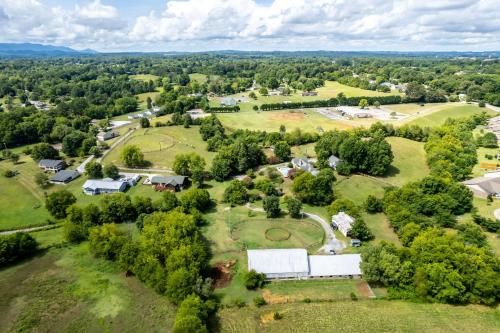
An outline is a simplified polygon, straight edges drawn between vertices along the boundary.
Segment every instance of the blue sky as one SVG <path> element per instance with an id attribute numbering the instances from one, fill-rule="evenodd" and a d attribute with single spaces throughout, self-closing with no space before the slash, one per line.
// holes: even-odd
<path id="1" fill-rule="evenodd" d="M 252 50 L 371 50 L 422 51 L 447 50 L 476 51 L 500 50 L 500 12 L 497 0 L 261 0 L 175 0 L 165 1 L 143 0 L 0 0 L 0 42 L 31 42 L 69 46 L 77 48 L 91 48 L 101 51 L 198 51 L 227 49 Z"/>

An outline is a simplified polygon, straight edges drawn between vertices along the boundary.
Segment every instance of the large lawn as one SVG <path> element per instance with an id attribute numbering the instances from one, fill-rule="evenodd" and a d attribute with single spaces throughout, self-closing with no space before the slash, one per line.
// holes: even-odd
<path id="1" fill-rule="evenodd" d="M 126 145 L 135 145 L 139 146 L 144 154 L 146 160 L 152 163 L 152 168 L 158 168 L 167 170 L 172 168 L 176 154 L 194 152 L 204 157 L 209 165 L 215 154 L 206 150 L 206 144 L 201 138 L 199 131 L 199 127 L 185 128 L 178 126 L 171 127 L 166 127 L 139 129 L 123 142 L 104 158 L 103 163 L 114 163 L 119 166 L 123 166 L 120 157 L 121 152 Z"/>
<path id="2" fill-rule="evenodd" d="M 498 332 L 500 325 L 500 314 L 498 309 L 472 305 L 459 307 L 440 304 L 423 304 L 397 301 L 367 300 L 358 302 L 348 301 L 313 303 L 295 303 L 265 306 L 261 308 L 249 307 L 240 309 L 236 308 L 222 309 L 219 313 L 220 331 L 233 333 L 244 332 L 336 332 L 455 332 Z M 273 314 L 276 310 L 284 317 L 280 320 L 273 320 Z"/>
<path id="3" fill-rule="evenodd" d="M 130 78 L 133 79 L 143 81 L 150 81 L 150 80 L 154 81 L 158 79 L 159 77 L 160 76 L 149 74 L 139 74 L 135 75 L 131 75 Z"/>
<path id="4" fill-rule="evenodd" d="M 396 186 L 401 186 L 409 182 L 418 180 L 428 175 L 429 171 L 426 161 L 424 147 L 424 143 L 417 142 L 402 138 L 394 137 L 390 137 L 386 139 L 391 145 L 394 156 L 392 166 L 386 176 L 382 178 L 384 181 Z"/>
<path id="5" fill-rule="evenodd" d="M 175 314 L 175 307 L 164 297 L 160 296 L 133 277 L 128 277 L 112 262 L 94 258 L 89 254 L 88 245 L 85 243 L 75 247 L 69 246 L 50 250 L 46 253 L 0 271 L 0 331 L 5 332 L 165 332 L 171 331 Z"/>
<path id="6" fill-rule="evenodd" d="M 199 84 L 203 84 L 207 82 L 208 78 L 208 76 L 204 74 L 197 73 L 196 73 L 189 74 L 189 76 L 191 81 L 195 81 L 199 83 Z"/>
<path id="7" fill-rule="evenodd" d="M 407 118 L 405 122 L 422 126 L 432 127 L 436 127 L 444 124 L 445 120 L 449 118 L 462 118 L 469 117 L 475 114 L 479 114 L 482 112 L 492 115 L 496 114 L 495 112 L 490 110 L 486 108 L 480 108 L 476 105 L 464 104 L 451 103 L 440 106 L 440 108 L 431 108 L 427 111 L 420 112 L 420 114 L 415 114 L 416 118 L 415 119 Z"/>
<path id="8" fill-rule="evenodd" d="M 369 90 L 353 87 L 348 86 L 335 81 L 325 81 L 325 85 L 317 89 L 318 97 L 322 99 L 327 99 L 337 97 L 338 94 L 342 92 L 348 97 L 363 96 L 368 97 L 377 96 L 381 96 L 400 95 L 400 92 L 395 91 L 388 93 L 381 92 L 377 91 Z"/>

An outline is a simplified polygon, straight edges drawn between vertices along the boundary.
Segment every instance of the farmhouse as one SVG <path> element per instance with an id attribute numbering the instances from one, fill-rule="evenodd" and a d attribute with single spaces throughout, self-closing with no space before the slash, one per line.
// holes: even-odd
<path id="1" fill-rule="evenodd" d="M 300 158 L 293 158 L 291 162 L 294 168 L 303 170 L 307 172 L 309 172 L 313 175 L 316 176 L 319 172 L 306 157 L 302 157 Z"/>
<path id="2" fill-rule="evenodd" d="M 58 172 L 50 179 L 50 183 L 57 184 L 66 184 L 79 177 L 80 175 L 79 171 L 73 170 L 62 170 Z"/>
<path id="3" fill-rule="evenodd" d="M 291 172 L 294 169 L 287 167 L 277 167 L 278 172 L 280 172 L 280 173 L 284 178 L 288 178 L 289 177 Z"/>
<path id="4" fill-rule="evenodd" d="M 354 222 L 353 218 L 347 214 L 343 212 L 339 212 L 338 214 L 332 216 L 332 226 L 340 231 L 343 235 L 347 237 L 348 232 L 350 231 Z"/>
<path id="5" fill-rule="evenodd" d="M 146 180 L 145 184 L 150 184 L 154 186 L 161 186 L 163 190 L 168 190 L 176 192 L 182 190 L 187 184 L 187 177 L 183 176 L 169 176 L 153 175 L 147 180 Z"/>
<path id="6" fill-rule="evenodd" d="M 97 136 L 97 139 L 100 141 L 104 141 L 109 140 L 113 138 L 118 136 L 119 135 L 117 132 L 109 131 L 107 132 L 99 132 Z"/>
<path id="7" fill-rule="evenodd" d="M 55 173 L 65 168 L 66 166 L 65 162 L 62 160 L 43 159 L 38 163 L 39 167 L 45 171 L 49 171 Z"/>
<path id="8" fill-rule="evenodd" d="M 337 157 L 333 155 L 331 156 L 330 156 L 328 160 L 328 164 L 331 168 L 336 169 L 337 165 L 339 164 L 341 160 Z"/>
<path id="9" fill-rule="evenodd" d="M 362 274 L 360 267 L 361 258 L 359 254 L 333 255 L 308 255 L 306 249 L 266 249 L 264 250 L 247 250 L 248 262 L 248 270 L 254 270 L 260 273 L 264 273 L 268 279 L 298 279 L 321 278 L 333 278 L 360 277 Z"/>
<path id="10" fill-rule="evenodd" d="M 495 177 L 486 176 L 482 177 L 476 178 L 462 182 L 465 186 L 469 188 L 475 195 L 481 198 L 487 198 L 488 196 L 492 196 L 496 198 L 500 198 L 500 176 Z"/>
<path id="11" fill-rule="evenodd" d="M 105 193 L 124 192 L 127 187 L 127 182 L 121 181 L 115 181 L 111 179 L 103 179 L 101 180 L 87 180 L 82 187 L 85 194 L 90 195 L 97 195 Z"/>
<path id="12" fill-rule="evenodd" d="M 237 103 L 236 99 L 228 97 L 224 98 L 222 98 L 220 104 L 223 106 L 236 106 L 237 104 Z"/>

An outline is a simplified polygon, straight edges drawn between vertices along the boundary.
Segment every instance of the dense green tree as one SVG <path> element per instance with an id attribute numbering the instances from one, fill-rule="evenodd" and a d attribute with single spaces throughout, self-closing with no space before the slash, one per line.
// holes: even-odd
<path id="1" fill-rule="evenodd" d="M 121 154 L 121 159 L 124 164 L 129 167 L 140 167 L 145 165 L 144 155 L 143 154 L 138 146 L 134 145 L 127 145 L 123 150 Z"/>
<path id="2" fill-rule="evenodd" d="M 66 209 L 70 206 L 76 202 L 76 197 L 70 192 L 66 190 L 60 190 L 49 194 L 45 201 L 45 205 L 50 214 L 56 218 L 61 219 L 66 217 Z"/>
<path id="3" fill-rule="evenodd" d="M 36 240 L 28 233 L 18 232 L 13 234 L 0 236 L 0 267 L 6 266 L 6 265 L 31 256 L 36 252 L 38 248 L 38 244 Z"/>
<path id="4" fill-rule="evenodd" d="M 140 124 L 141 128 L 149 128 L 150 126 L 150 122 L 148 118 L 146 117 L 142 117 L 140 120 Z"/>
<path id="5" fill-rule="evenodd" d="M 194 208 L 202 212 L 206 211 L 210 207 L 212 203 L 211 201 L 209 192 L 204 189 L 192 188 L 184 192 L 180 199 L 180 205 L 186 210 L 184 211 L 189 211 Z"/>
<path id="6" fill-rule="evenodd" d="M 95 161 L 91 161 L 85 165 L 85 171 L 87 175 L 90 179 L 98 179 L 103 178 L 103 173 L 101 164 Z"/>
<path id="7" fill-rule="evenodd" d="M 31 150 L 31 157 L 36 161 L 38 161 L 44 159 L 57 159 L 59 156 L 59 152 L 49 144 L 47 143 L 41 143 L 34 145 Z"/>
<path id="8" fill-rule="evenodd" d="M 250 290 L 254 290 L 263 287 L 265 282 L 266 276 L 262 273 L 258 273 L 254 270 L 250 270 L 245 274 L 244 281 L 245 287 Z"/>
<path id="9" fill-rule="evenodd" d="M 280 162 L 290 161 L 291 151 L 290 147 L 287 142 L 283 141 L 277 142 L 274 148 L 274 152 L 275 156 L 279 159 Z"/>
<path id="10" fill-rule="evenodd" d="M 36 173 L 34 179 L 36 184 L 41 188 L 45 188 L 49 186 L 50 184 L 49 178 L 46 173 L 40 172 L 38 173 Z"/>
<path id="11" fill-rule="evenodd" d="M 112 260 L 117 259 L 120 252 L 121 252 L 122 248 L 127 241 L 127 239 L 124 232 L 120 231 L 115 224 L 111 223 L 109 224 L 105 224 L 99 227 L 94 227 L 90 229 L 89 234 L 89 246 L 90 250 L 94 256 Z"/>
<path id="12" fill-rule="evenodd" d="M 101 199 L 100 203 L 101 207 L 101 221 L 104 223 L 124 223 L 131 222 L 135 221 L 137 215 L 131 200 L 130 197 L 125 194 L 120 192 L 116 192 L 105 196 Z"/>
<path id="13" fill-rule="evenodd" d="M 367 241 L 371 240 L 375 238 L 373 234 L 368 227 L 365 222 L 362 218 L 358 217 L 359 218 L 356 218 L 352 226 L 350 231 L 348 232 L 348 236 L 354 239 L 358 239 L 363 241 Z"/>
<path id="14" fill-rule="evenodd" d="M 266 213 L 267 218 L 275 218 L 279 217 L 281 213 L 280 202 L 279 197 L 272 195 L 270 196 L 266 196 L 263 200 L 263 207 Z"/>
<path id="15" fill-rule="evenodd" d="M 105 165 L 102 171 L 103 171 L 104 178 L 105 177 L 113 179 L 117 179 L 119 176 L 119 169 L 114 164 L 110 163 L 110 164 Z"/>
<path id="16" fill-rule="evenodd" d="M 238 180 L 233 180 L 225 190 L 223 196 L 223 201 L 229 203 L 236 205 L 242 205 L 248 201 L 248 193 L 244 183 Z"/>
<path id="17" fill-rule="evenodd" d="M 325 205 L 330 203 L 334 199 L 333 184 L 335 180 L 335 177 L 332 170 L 323 168 L 317 176 L 313 176 L 311 173 L 305 172 L 299 175 L 293 180 L 292 189 L 298 199 L 305 203 L 316 205 Z"/>
<path id="18" fill-rule="evenodd" d="M 285 201 L 287 205 L 289 215 L 294 218 L 299 218 L 301 217 L 301 213 L 302 205 L 301 201 L 295 198 L 291 197 L 287 197 L 286 196 Z"/>

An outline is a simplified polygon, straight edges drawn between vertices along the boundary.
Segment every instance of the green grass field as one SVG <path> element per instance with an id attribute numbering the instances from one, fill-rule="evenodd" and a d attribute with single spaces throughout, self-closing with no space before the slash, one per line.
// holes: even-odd
<path id="1" fill-rule="evenodd" d="M 433 108 L 426 112 L 422 112 L 414 119 L 408 118 L 404 121 L 409 124 L 414 124 L 422 126 L 432 127 L 436 127 L 442 125 L 446 119 L 451 118 L 461 118 L 468 117 L 474 114 L 478 114 L 482 112 L 486 112 L 487 114 L 492 115 L 496 114 L 495 112 L 490 110 L 486 108 L 480 108 L 475 105 L 450 103 L 438 108 Z"/>
<path id="2" fill-rule="evenodd" d="M 375 96 L 379 96 L 400 95 L 399 91 L 394 91 L 389 93 L 379 92 L 380 91 L 367 90 L 359 88 L 353 87 L 348 86 L 335 81 L 325 81 L 325 85 L 317 89 L 318 97 L 322 99 L 327 99 L 336 97 L 340 92 L 344 93 L 348 97 L 363 96 L 370 97 Z"/>
<path id="3" fill-rule="evenodd" d="M 355 302 L 351 301 L 327 303 L 296 303 L 265 306 L 260 308 L 248 307 L 240 309 L 234 308 L 222 309 L 219 313 L 220 332 L 237 333 L 242 332 L 312 332 L 435 332 L 498 332 L 500 325 L 500 313 L 498 309 L 472 305 L 459 307 L 439 304 L 422 304 L 399 301 L 368 300 Z M 284 316 L 281 320 L 272 320 L 275 310 Z"/>
<path id="4" fill-rule="evenodd" d="M 144 154 L 146 160 L 152 163 L 152 167 L 166 170 L 171 169 L 176 155 L 182 153 L 186 153 L 195 152 L 204 157 L 209 166 L 215 154 L 206 150 L 206 144 L 201 138 L 198 127 L 193 127 L 188 129 L 178 126 L 171 127 L 164 127 L 143 129 L 139 129 L 123 142 L 104 158 L 103 163 L 113 163 L 119 166 L 123 166 L 120 157 L 121 152 L 126 145 L 138 145 Z"/>
<path id="5" fill-rule="evenodd" d="M 424 147 L 424 143 L 417 142 L 402 138 L 390 137 L 386 139 L 391 145 L 394 156 L 394 159 L 392 164 L 392 168 L 390 168 L 388 173 L 382 180 L 396 186 L 401 186 L 408 182 L 419 180 L 429 174 L 429 170 L 426 161 Z"/>
<path id="6" fill-rule="evenodd" d="M 160 77 L 155 75 L 149 74 L 138 74 L 136 75 L 131 75 L 130 78 L 133 79 L 143 81 L 148 81 L 152 80 L 154 81 L 158 79 Z"/>
<path id="7" fill-rule="evenodd" d="M 339 176 L 337 181 L 334 186 L 334 188 L 338 196 L 348 199 L 360 204 L 364 203 L 368 195 L 374 195 L 378 197 L 382 197 L 384 193 L 384 188 L 389 186 L 389 184 L 382 182 L 376 178 L 368 177 L 361 175 L 353 175 L 349 177 L 345 177 Z"/>
<path id="8" fill-rule="evenodd" d="M 189 75 L 191 81 L 195 81 L 199 83 L 199 84 L 203 84 L 207 82 L 208 79 L 207 75 L 198 73 L 193 73 Z"/>
<path id="9" fill-rule="evenodd" d="M 56 332 L 170 332 L 172 327 L 176 308 L 164 297 L 160 296 L 133 277 L 126 277 L 113 262 L 92 258 L 88 250 L 88 245 L 85 243 L 75 247 L 71 246 L 55 249 L 51 249 L 46 253 L 0 271 L 0 331 L 5 332 L 51 331 Z"/>

